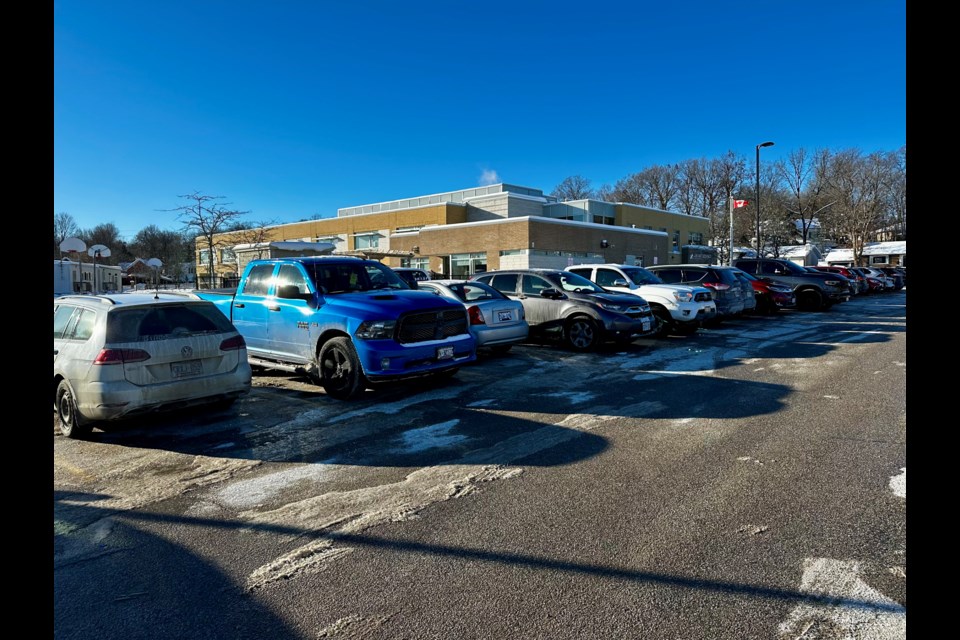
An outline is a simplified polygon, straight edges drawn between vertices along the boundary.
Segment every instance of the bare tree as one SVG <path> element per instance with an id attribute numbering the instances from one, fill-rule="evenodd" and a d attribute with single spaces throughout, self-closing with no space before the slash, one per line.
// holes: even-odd
<path id="1" fill-rule="evenodd" d="M 829 154 L 824 150 L 817 150 L 811 154 L 804 147 L 790 152 L 785 160 L 777 162 L 774 166 L 780 180 L 780 185 L 789 197 L 785 207 L 789 219 L 800 224 L 795 226 L 800 234 L 801 244 L 808 244 L 811 227 L 816 220 L 817 215 L 834 204 L 825 200 L 825 193 L 827 189 L 827 166 Z"/>
<path id="2" fill-rule="evenodd" d="M 209 196 L 195 190 L 193 193 L 177 196 L 191 203 L 170 210 L 177 213 L 177 217 L 184 225 L 185 231 L 192 232 L 196 237 L 198 253 L 206 250 L 209 288 L 213 288 L 215 284 L 215 250 L 225 244 L 224 239 L 216 237 L 249 212 L 228 208 L 228 203 L 217 202 L 225 196 Z"/>
<path id="3" fill-rule="evenodd" d="M 566 178 L 558 184 L 550 194 L 556 197 L 561 201 L 567 201 L 587 199 L 594 197 L 594 192 L 590 187 L 591 180 L 579 175 L 575 175 Z"/>
<path id="4" fill-rule="evenodd" d="M 111 256 L 103 261 L 113 265 L 126 260 L 129 256 L 129 251 L 126 243 L 123 239 L 119 229 L 113 222 L 99 224 L 90 229 L 80 230 L 80 236 L 89 247 L 99 244 L 109 247 Z"/>
<path id="5" fill-rule="evenodd" d="M 669 210 L 677 192 L 680 172 L 679 165 L 655 165 L 642 171 L 638 175 L 640 189 L 644 203 L 648 206 L 662 210 Z"/>
<path id="6" fill-rule="evenodd" d="M 615 202 L 614 187 L 607 183 L 605 183 L 596 189 L 596 198 L 606 202 Z"/>
<path id="7" fill-rule="evenodd" d="M 54 259 L 60 258 L 60 245 L 67 237 L 75 237 L 81 232 L 75 220 L 69 213 L 63 212 L 59 212 L 54 215 L 53 226 L 53 241 Z"/>
<path id="8" fill-rule="evenodd" d="M 178 283 L 184 281 L 186 273 L 185 263 L 193 262 L 194 244 L 193 239 L 183 232 L 167 230 L 162 230 L 155 225 L 149 225 L 138 232 L 128 246 L 134 256 L 146 259 L 157 258 L 163 263 L 163 273 L 172 278 Z"/>
<path id="9" fill-rule="evenodd" d="M 856 148 L 839 152 L 831 158 L 829 176 L 829 196 L 837 202 L 830 210 L 830 219 L 839 236 L 847 241 L 851 246 L 855 263 L 861 265 L 864 244 L 882 223 L 882 214 L 886 204 L 884 198 L 890 181 L 889 164 L 884 154 L 876 153 L 865 156 Z"/>
<path id="10" fill-rule="evenodd" d="M 240 244 L 261 245 L 274 238 L 270 228 L 280 224 L 275 220 L 262 220 L 257 222 L 249 223 L 242 222 L 234 225 L 230 230 L 230 240 L 236 244 Z M 256 247 L 256 259 L 263 258 L 267 247 Z M 238 262 L 238 270 L 243 266 Z"/>

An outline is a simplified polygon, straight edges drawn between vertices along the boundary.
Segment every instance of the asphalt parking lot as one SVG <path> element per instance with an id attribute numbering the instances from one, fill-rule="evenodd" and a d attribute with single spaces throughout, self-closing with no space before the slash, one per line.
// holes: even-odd
<path id="1" fill-rule="evenodd" d="M 253 392 L 228 411 L 161 415 L 99 429 L 85 442 L 54 436 L 55 635 L 59 638 L 149 637 L 398 638 L 582 637 L 690 638 L 903 637 L 906 614 L 905 556 L 906 290 L 894 294 L 857 298 L 823 313 L 793 312 L 734 320 L 697 334 L 575 354 L 553 343 L 529 343 L 500 356 L 484 356 L 446 382 L 411 381 L 369 391 L 359 401 L 336 401 L 301 375 L 256 372 Z"/>

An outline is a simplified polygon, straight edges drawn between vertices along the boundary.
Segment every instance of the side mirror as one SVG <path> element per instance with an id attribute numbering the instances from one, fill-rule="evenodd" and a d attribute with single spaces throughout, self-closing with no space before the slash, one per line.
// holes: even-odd
<path id="1" fill-rule="evenodd" d="M 627 280 L 620 278 L 616 278 L 613 282 L 611 286 L 620 287 L 625 287 L 629 286 Z"/>
<path id="2" fill-rule="evenodd" d="M 554 288 L 545 288 L 540 291 L 540 296 L 545 298 L 552 299 L 559 299 L 563 297 L 563 294 L 558 290 Z"/>

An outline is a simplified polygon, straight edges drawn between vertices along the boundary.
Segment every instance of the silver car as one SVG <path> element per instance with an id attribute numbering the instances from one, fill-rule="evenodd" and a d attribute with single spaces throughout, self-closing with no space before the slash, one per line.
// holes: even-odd
<path id="1" fill-rule="evenodd" d="M 512 300 L 495 289 L 483 283 L 471 281 L 449 279 L 421 281 L 417 283 L 419 289 L 431 291 L 437 294 L 463 303 L 468 311 L 469 329 L 474 337 L 478 348 L 486 347 L 497 353 L 505 353 L 515 344 L 523 341 L 528 337 L 529 327 L 525 319 L 523 306 L 520 302 Z"/>
<path id="2" fill-rule="evenodd" d="M 251 373 L 245 341 L 226 317 L 210 302 L 173 294 L 120 294 L 110 295 L 83 295 L 54 298 L 54 406 L 60 432 L 67 437 L 82 437 L 89 434 L 96 422 L 123 418 L 149 412 L 207 404 L 226 407 L 251 390 Z"/>

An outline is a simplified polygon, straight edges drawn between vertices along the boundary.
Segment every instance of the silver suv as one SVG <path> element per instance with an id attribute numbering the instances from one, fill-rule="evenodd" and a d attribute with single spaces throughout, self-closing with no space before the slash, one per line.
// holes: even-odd
<path id="1" fill-rule="evenodd" d="M 574 351 L 589 351 L 603 341 L 614 341 L 626 344 L 638 338 L 653 335 L 657 329 L 657 320 L 646 301 L 637 296 L 609 293 L 599 286 L 583 277 L 567 271 L 540 269 L 522 269 L 491 272 L 475 275 L 471 279 L 488 284 L 505 295 L 522 303 L 531 332 L 559 336 Z"/>

